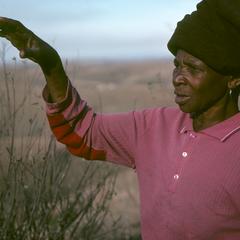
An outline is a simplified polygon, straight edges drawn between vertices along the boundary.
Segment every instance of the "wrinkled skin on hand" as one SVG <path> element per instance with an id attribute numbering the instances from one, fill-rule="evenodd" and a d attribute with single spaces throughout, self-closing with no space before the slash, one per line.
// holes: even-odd
<path id="1" fill-rule="evenodd" d="M 27 58 L 39 64 L 42 69 L 46 74 L 58 64 L 61 63 L 60 57 L 56 51 L 48 44 L 42 40 L 31 31 L 18 21 L 8 18 L 0 17 L 0 37 L 3 37 L 9 40 L 20 52 L 19 54 L 21 58 Z"/>

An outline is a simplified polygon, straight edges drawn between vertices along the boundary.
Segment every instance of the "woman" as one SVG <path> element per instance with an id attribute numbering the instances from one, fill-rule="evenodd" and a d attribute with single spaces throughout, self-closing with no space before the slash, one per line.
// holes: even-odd
<path id="1" fill-rule="evenodd" d="M 175 56 L 174 62 L 173 83 L 175 90 L 175 100 L 180 108 L 169 108 L 163 107 L 118 114 L 99 114 L 94 112 L 80 96 L 67 77 L 63 69 L 60 58 L 55 50 L 20 23 L 12 19 L 0 18 L 1 36 L 7 38 L 20 52 L 21 58 L 28 58 L 39 64 L 43 71 L 47 82 L 43 95 L 46 102 L 48 119 L 53 132 L 59 141 L 65 144 L 70 152 L 78 156 L 93 160 L 105 160 L 135 168 L 138 176 L 141 206 L 141 224 L 142 238 L 148 240 L 212 239 L 216 240 L 225 239 L 229 240 L 240 239 L 240 116 L 238 108 L 238 94 L 240 82 L 240 53 L 240 4 L 238 0 L 204 0 L 197 6 L 197 10 L 190 15 L 186 15 L 178 25 L 168 44 L 169 49 Z"/>

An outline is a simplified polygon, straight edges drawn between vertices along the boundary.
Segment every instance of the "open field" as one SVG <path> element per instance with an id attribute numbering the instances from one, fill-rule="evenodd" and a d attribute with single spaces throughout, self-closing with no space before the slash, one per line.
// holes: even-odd
<path id="1" fill-rule="evenodd" d="M 119 62 L 77 62 L 71 61 L 65 62 L 65 68 L 69 77 L 73 84 L 79 91 L 84 99 L 98 112 L 119 112 L 158 106 L 174 106 L 171 82 L 171 73 L 173 66 L 171 62 L 167 60 L 153 60 L 151 61 Z M 49 138 L 50 132 L 46 123 L 46 119 L 44 111 L 44 104 L 41 98 L 41 92 L 44 85 L 44 79 L 38 67 L 27 62 L 18 60 L 13 60 L 13 64 L 6 67 L 6 69 L 0 67 L 0 90 L 5 89 L 5 84 L 6 73 L 10 82 L 14 79 L 14 94 L 10 93 L 9 98 L 15 98 L 19 107 L 23 102 L 28 106 L 17 117 L 17 122 L 21 123 L 21 129 L 15 128 L 14 142 L 17 148 L 17 152 L 24 148 L 31 147 L 31 142 L 37 142 L 38 147 L 45 147 L 46 142 Z M 135 172 L 124 167 L 114 166 L 111 164 L 107 164 L 110 169 L 118 169 L 118 174 L 115 192 L 110 206 L 114 218 L 120 217 L 123 226 L 130 231 L 132 226 L 136 232 L 139 230 L 139 204 L 137 180 Z M 82 172 L 80 168 L 82 160 L 74 157 L 71 161 L 69 183 L 73 184 Z M 1 149 L 0 148 L 1 165 L 4 165 L 4 157 L 8 154 L 5 146 L 12 140 L 7 136 L 3 135 L 0 139 Z M 34 128 L 31 135 L 31 140 L 28 141 L 29 135 L 28 129 L 34 120 L 38 120 L 38 124 L 45 127 L 40 140 L 38 127 Z M 1 114 L 0 119 L 3 119 L 3 115 L 7 110 L 7 106 L 0 110 Z M 97 162 L 95 165 L 100 168 L 106 164 Z M 61 149 L 64 147 L 59 144 L 57 148 Z M 29 153 L 33 150 L 29 148 Z M 24 138 L 24 145 L 22 143 Z"/>

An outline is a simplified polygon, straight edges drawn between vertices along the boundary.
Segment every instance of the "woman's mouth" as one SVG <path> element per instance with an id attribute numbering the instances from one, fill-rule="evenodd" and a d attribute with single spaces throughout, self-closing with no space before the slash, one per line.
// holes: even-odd
<path id="1" fill-rule="evenodd" d="M 177 93 L 175 93 L 175 101 L 178 105 L 182 105 L 186 103 L 190 98 L 190 96 L 185 95 Z"/>

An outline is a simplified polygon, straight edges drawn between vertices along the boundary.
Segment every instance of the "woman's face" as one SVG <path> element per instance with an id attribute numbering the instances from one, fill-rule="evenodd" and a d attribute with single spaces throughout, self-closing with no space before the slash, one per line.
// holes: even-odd
<path id="1" fill-rule="evenodd" d="M 174 61 L 175 68 L 173 72 L 173 83 L 175 90 L 175 101 L 183 112 L 198 114 L 206 111 L 212 108 L 214 110 L 215 106 L 218 107 L 225 107 L 221 100 L 229 94 L 228 84 L 229 76 L 224 76 L 216 72 L 210 68 L 203 62 L 197 58 L 191 55 L 183 50 L 178 50 L 176 57 Z"/>

